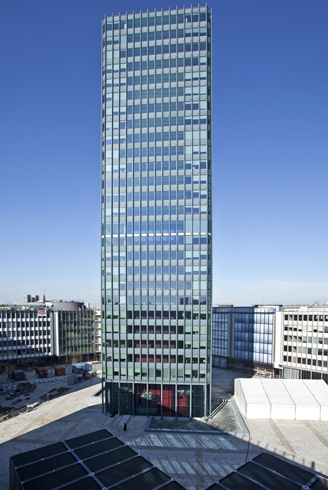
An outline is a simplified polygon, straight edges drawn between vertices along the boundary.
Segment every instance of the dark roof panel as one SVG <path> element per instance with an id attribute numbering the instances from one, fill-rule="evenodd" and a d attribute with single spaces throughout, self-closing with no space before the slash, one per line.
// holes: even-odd
<path id="1" fill-rule="evenodd" d="M 318 477 L 316 481 L 310 486 L 311 490 L 324 490 L 328 489 L 328 479 L 322 478 L 323 477 Z"/>
<path id="2" fill-rule="evenodd" d="M 67 449 L 63 443 L 59 442 L 48 446 L 43 447 L 33 450 L 20 454 L 16 455 L 11 458 L 13 463 L 15 467 L 18 467 L 27 464 L 55 455 L 62 453 L 67 451 Z"/>
<path id="3" fill-rule="evenodd" d="M 162 472 L 156 468 L 152 468 L 152 469 L 142 474 L 115 486 L 112 490 L 152 490 L 156 488 L 160 485 L 166 482 L 170 481 L 170 478 Z"/>
<path id="4" fill-rule="evenodd" d="M 124 447 L 114 450 L 104 454 L 102 454 L 91 459 L 86 460 L 85 463 L 92 472 L 95 472 L 107 467 L 115 464 L 119 462 L 122 462 L 130 458 L 137 456 L 137 453 L 128 447 L 124 446 Z"/>
<path id="5" fill-rule="evenodd" d="M 301 485 L 291 482 L 285 478 L 263 467 L 253 463 L 254 462 L 250 462 L 237 469 L 237 471 L 263 485 L 268 486 L 272 490 L 280 490 L 283 488 L 286 490 L 299 490 Z"/>
<path id="6" fill-rule="evenodd" d="M 111 435 L 107 430 L 103 429 L 98 431 L 81 436 L 67 440 L 66 442 L 70 448 L 74 449 L 78 447 L 82 446 L 111 437 L 112 437 L 112 433 Z"/>
<path id="7" fill-rule="evenodd" d="M 300 483 L 302 485 L 306 485 L 315 475 L 309 471 L 307 471 L 292 463 L 290 463 L 279 458 L 271 455 L 267 453 L 262 453 L 253 459 L 253 461 L 275 471 L 280 474 L 289 478 L 296 482 Z"/>
<path id="8" fill-rule="evenodd" d="M 24 484 L 24 490 L 51 490 L 57 487 L 73 481 L 87 475 L 88 474 L 84 468 L 80 464 L 76 464 L 59 470 L 54 472 L 50 475 L 46 475 L 39 478 L 34 479 Z"/>
<path id="9" fill-rule="evenodd" d="M 230 490 L 260 490 L 262 489 L 261 485 L 249 480 L 243 476 L 235 472 L 233 473 L 232 473 L 220 480 L 220 483 L 222 483 L 222 485 Z"/>
<path id="10" fill-rule="evenodd" d="M 140 456 L 130 461 L 112 467 L 106 470 L 96 473 L 96 477 L 102 482 L 104 486 L 110 486 L 120 482 L 125 479 L 133 476 L 143 471 L 144 470 L 152 467 L 153 465 Z M 133 482 L 135 479 L 133 477 Z"/>
<path id="11" fill-rule="evenodd" d="M 91 444 L 82 448 L 78 449 L 74 451 L 77 456 L 81 459 L 89 458 L 113 449 L 124 446 L 124 443 L 114 437 L 100 442 Z"/>
<path id="12" fill-rule="evenodd" d="M 76 458 L 72 454 L 68 453 L 64 453 L 36 463 L 28 465 L 18 469 L 17 473 L 21 481 L 23 481 L 40 476 L 45 473 L 76 463 Z"/>

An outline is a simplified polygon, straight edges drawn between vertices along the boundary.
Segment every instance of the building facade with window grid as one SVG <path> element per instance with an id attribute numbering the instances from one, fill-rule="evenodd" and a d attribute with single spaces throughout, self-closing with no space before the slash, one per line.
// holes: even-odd
<path id="1" fill-rule="evenodd" d="M 322 379 L 328 384 L 328 306 L 316 304 L 310 306 L 260 305 L 249 307 L 217 306 L 213 307 L 213 338 L 212 342 L 213 366 L 223 368 L 270 371 L 276 376 L 286 379 Z"/>
<path id="2" fill-rule="evenodd" d="M 56 339 L 56 353 L 62 363 L 84 362 L 94 360 L 95 346 L 95 312 L 91 309 L 85 309 L 81 311 L 54 311 L 54 317 L 55 331 L 59 333 Z"/>
<path id="3" fill-rule="evenodd" d="M 211 11 L 206 6 L 155 12 L 106 16 L 103 23 L 102 40 L 102 151 L 101 165 L 102 185 L 102 292 L 103 372 L 106 385 L 105 396 L 106 411 L 134 414 L 201 416 L 208 412 L 210 402 L 212 257 L 211 227 Z"/>
<path id="4" fill-rule="evenodd" d="M 35 302 L 21 305 L 17 304 L 6 304 L 0 305 L 0 371 L 9 371 L 18 366 L 31 365 L 42 363 L 63 362 L 68 363 L 84 361 L 91 361 L 95 359 L 94 343 L 95 329 L 95 311 L 85 307 L 84 302 L 54 302 L 48 301 L 45 303 Z"/>
<path id="5" fill-rule="evenodd" d="M 212 327 L 213 331 L 212 348 L 214 366 L 225 368 L 232 367 L 249 369 L 260 368 L 269 369 L 273 368 L 274 360 L 275 332 L 276 310 L 275 308 L 240 307 L 226 306 L 213 307 L 213 323 Z"/>
<path id="6" fill-rule="evenodd" d="M 283 350 L 282 354 L 283 374 L 284 378 L 303 379 L 323 379 L 328 383 L 328 306 L 315 304 L 309 307 L 304 306 L 300 307 L 295 307 L 283 308 Z"/>
<path id="7" fill-rule="evenodd" d="M 0 371 L 8 371 L 8 365 L 15 367 L 15 363 L 23 364 L 29 361 L 32 363 L 39 359 L 45 360 L 50 358 L 54 355 L 53 334 L 54 323 L 52 308 L 49 308 L 42 304 L 33 303 L 28 305 L 27 304 L 19 305 L 14 304 L 0 305 Z"/>

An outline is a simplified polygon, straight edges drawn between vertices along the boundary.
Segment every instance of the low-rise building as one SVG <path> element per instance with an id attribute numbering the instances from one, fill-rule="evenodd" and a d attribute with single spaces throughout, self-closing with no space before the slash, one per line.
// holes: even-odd
<path id="1" fill-rule="evenodd" d="M 297 379 L 324 379 L 328 384 L 328 305 L 320 305 L 316 303 L 311 306 L 298 306 L 284 307 L 282 313 L 283 344 L 281 355 L 281 362 L 283 370 L 283 377 Z"/>
<path id="2" fill-rule="evenodd" d="M 320 305 L 316 303 L 310 306 L 291 305 L 265 305 L 261 304 L 247 307 L 235 307 L 231 305 L 213 306 L 213 334 L 212 365 L 228 369 L 240 369 L 244 371 L 254 372 L 259 371 L 269 376 L 281 377 L 285 379 L 322 379 L 328 384 L 328 305 Z"/>
<path id="3" fill-rule="evenodd" d="M 244 371 L 252 371 L 260 369 L 265 372 L 272 372 L 274 366 L 275 346 L 279 339 L 277 338 L 276 319 L 277 307 L 270 307 L 266 306 L 236 307 L 232 305 L 213 306 L 212 330 L 213 328 L 212 353 L 212 362 L 214 366 L 231 369 L 240 369 Z"/>
<path id="4" fill-rule="evenodd" d="M 34 364 L 38 362 L 44 363 L 50 360 L 55 355 L 54 344 L 54 309 L 43 304 L 38 303 L 24 304 L 4 304 L 0 305 L 0 371 L 10 371 L 23 364 Z"/>
<path id="5" fill-rule="evenodd" d="M 46 301 L 46 305 L 54 309 L 54 348 L 55 354 L 59 359 L 60 363 L 66 363 L 70 364 L 75 363 L 95 360 L 94 345 L 94 312 L 91 308 L 87 308 L 83 301 Z"/>
<path id="6" fill-rule="evenodd" d="M 86 307 L 83 301 L 45 301 L 20 304 L 0 304 L 0 371 L 11 371 L 18 367 L 56 363 L 72 363 L 96 360 L 95 349 L 95 313 L 93 309 Z"/>

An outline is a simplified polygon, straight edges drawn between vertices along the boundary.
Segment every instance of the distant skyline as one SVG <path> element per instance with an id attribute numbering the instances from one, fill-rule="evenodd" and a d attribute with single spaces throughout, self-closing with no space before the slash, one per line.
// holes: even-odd
<path id="1" fill-rule="evenodd" d="M 258 303 L 324 303 L 328 302 L 327 210 L 328 144 L 328 62 L 328 3 L 324 0 L 248 0 L 221 0 L 208 4 L 213 10 L 213 271 L 213 303 L 242 305 Z M 94 305 L 100 305 L 100 124 L 101 102 L 101 22 L 105 14 L 182 6 L 183 2 L 122 1 L 113 12 L 113 3 L 69 0 L 22 2 L 18 0 L 2 0 L 0 7 L 1 76 L 0 81 L 0 156 L 1 208 L 0 302 L 22 302 L 26 293 L 43 295 L 43 288 L 48 299 L 81 299 Z"/>

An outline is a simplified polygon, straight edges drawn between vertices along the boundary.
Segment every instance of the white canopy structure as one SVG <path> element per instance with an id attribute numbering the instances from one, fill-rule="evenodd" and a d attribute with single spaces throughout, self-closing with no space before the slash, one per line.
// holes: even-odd
<path id="1" fill-rule="evenodd" d="M 261 379 L 257 378 L 249 379 L 237 378 L 235 381 L 235 400 L 242 415 L 246 418 L 312 420 L 317 420 L 328 421 L 328 385 L 322 380 L 305 380 Z"/>

